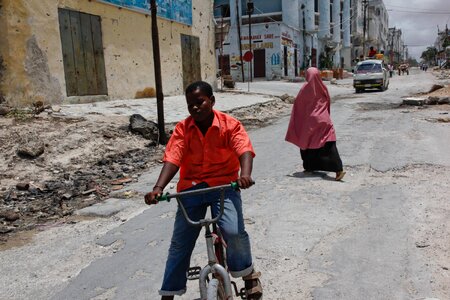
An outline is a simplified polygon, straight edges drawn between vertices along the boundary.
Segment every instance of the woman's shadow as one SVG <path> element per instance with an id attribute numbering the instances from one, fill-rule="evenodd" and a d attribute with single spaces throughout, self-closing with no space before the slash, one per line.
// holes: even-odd
<path id="1" fill-rule="evenodd" d="M 327 172 L 319 171 L 313 171 L 311 172 L 296 172 L 292 174 L 288 174 L 287 176 L 289 177 L 302 178 L 300 179 L 311 178 L 321 178 L 328 181 L 335 181 L 335 178 L 330 176 L 329 176 Z"/>

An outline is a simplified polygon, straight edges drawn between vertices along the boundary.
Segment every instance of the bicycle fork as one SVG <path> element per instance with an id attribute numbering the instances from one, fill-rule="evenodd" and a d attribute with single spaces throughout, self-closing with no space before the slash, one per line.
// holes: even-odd
<path id="1" fill-rule="evenodd" d="M 227 271 L 223 266 L 218 263 L 215 254 L 213 240 L 213 236 L 210 230 L 209 226 L 205 226 L 205 233 L 206 243 L 208 258 L 208 265 L 201 270 L 199 280 L 199 284 L 201 299 L 207 299 L 207 290 L 208 274 L 215 274 L 217 278 L 222 281 L 225 294 L 227 299 L 232 299 L 231 281 Z"/>

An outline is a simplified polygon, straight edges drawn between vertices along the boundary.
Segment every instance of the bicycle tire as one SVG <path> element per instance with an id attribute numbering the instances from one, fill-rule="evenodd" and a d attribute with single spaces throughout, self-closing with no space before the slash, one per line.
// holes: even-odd
<path id="1" fill-rule="evenodd" d="M 207 300 L 226 300 L 225 290 L 224 289 L 221 281 L 216 278 L 212 278 L 209 282 L 207 289 Z"/>

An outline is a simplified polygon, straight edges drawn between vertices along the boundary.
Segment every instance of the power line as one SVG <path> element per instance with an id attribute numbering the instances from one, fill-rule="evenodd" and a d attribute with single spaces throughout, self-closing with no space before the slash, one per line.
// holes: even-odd
<path id="1" fill-rule="evenodd" d="M 410 10 L 415 9 L 417 11 L 424 12 L 422 11 L 437 12 L 442 12 L 441 10 L 437 10 L 421 8 L 415 8 L 400 6 L 388 4 L 388 5 L 385 6 L 388 7 L 398 8 Z"/>
<path id="2" fill-rule="evenodd" d="M 324 31 L 328 31 L 335 28 L 339 27 L 347 22 L 349 22 L 356 17 L 356 12 L 352 12 L 354 13 L 347 19 L 343 20 L 341 20 L 341 22 L 334 25 L 326 28 L 322 30 L 315 30 L 318 32 Z M 256 6 L 254 6 L 255 10 L 263 14 L 265 13 Z M 276 22 L 280 22 L 276 20 L 269 16 L 267 16 L 271 21 Z M 307 31 L 302 29 L 297 28 L 297 30 L 302 31 Z M 351 24 L 345 28 L 345 29 L 349 27 Z"/>
<path id="3" fill-rule="evenodd" d="M 436 12 L 438 11 L 432 12 L 418 11 L 406 10 L 388 9 L 388 11 L 391 11 L 403 13 L 410 13 L 432 15 L 446 15 L 450 14 L 450 10 L 449 12 Z"/>

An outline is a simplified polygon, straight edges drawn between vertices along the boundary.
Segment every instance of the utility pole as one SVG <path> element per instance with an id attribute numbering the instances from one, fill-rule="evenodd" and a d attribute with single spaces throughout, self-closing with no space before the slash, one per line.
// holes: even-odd
<path id="1" fill-rule="evenodd" d="M 163 102 L 164 98 L 162 89 L 161 68 L 159 38 L 157 23 L 157 11 L 156 0 L 150 0 L 151 10 L 151 24 L 152 36 L 153 56 L 155 79 L 155 81 L 157 100 L 158 130 L 159 130 L 159 144 L 167 144 L 167 139 L 165 131 L 164 115 L 164 111 Z"/>
<path id="2" fill-rule="evenodd" d="M 241 30 L 240 23 L 241 25 L 241 20 L 239 11 L 239 7 L 238 0 L 235 1 L 236 11 L 237 24 L 238 38 L 239 49 L 240 57 L 242 79 L 244 83 L 245 81 L 244 66 L 242 49 Z"/>
<path id="3" fill-rule="evenodd" d="M 302 29 L 303 47 L 303 69 L 307 70 L 306 69 L 307 64 L 306 63 L 307 59 L 306 50 L 306 29 L 305 22 L 306 24 L 305 17 L 305 5 L 303 4 L 301 4 L 302 16 Z"/>
<path id="4" fill-rule="evenodd" d="M 249 23 L 249 51 L 252 52 L 252 42 L 251 23 L 251 14 L 253 13 L 254 7 L 252 0 L 248 0 L 247 4 L 247 8 Z M 249 81 L 252 82 L 253 73 L 252 66 L 252 60 L 250 60 L 249 63 Z"/>
<path id="5" fill-rule="evenodd" d="M 220 90 L 223 91 L 223 78 L 224 74 L 223 65 L 223 49 L 224 27 L 224 23 L 223 19 L 226 12 L 223 4 L 217 6 L 214 8 L 220 8 L 221 10 L 221 26 L 220 37 L 219 64 L 221 79 L 221 86 Z"/>
<path id="6" fill-rule="evenodd" d="M 363 5 L 363 55 L 365 58 L 366 54 L 366 34 L 367 14 L 368 0 L 364 0 L 362 1 Z"/>

